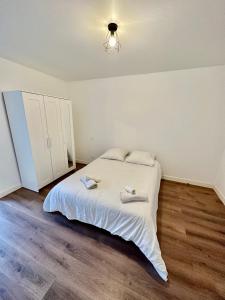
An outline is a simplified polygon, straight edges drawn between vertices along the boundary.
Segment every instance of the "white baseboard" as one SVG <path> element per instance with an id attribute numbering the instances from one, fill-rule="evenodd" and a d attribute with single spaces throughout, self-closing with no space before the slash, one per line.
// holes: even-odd
<path id="1" fill-rule="evenodd" d="M 202 182 L 189 179 L 176 177 L 167 175 L 163 175 L 163 179 L 171 181 L 183 183 L 190 184 L 203 187 L 212 188 L 213 188 L 215 192 L 219 198 L 223 203 L 225 206 L 225 196 L 216 185 L 214 185 Z M 21 185 L 17 185 L 5 190 L 0 192 L 0 198 L 1 198 L 21 188 Z M 88 164 L 89 162 L 82 160 L 77 160 L 76 163 Z"/>
<path id="2" fill-rule="evenodd" d="M 167 175 L 163 175 L 163 179 L 176 182 L 184 183 L 194 185 L 202 187 L 211 188 L 214 190 L 218 197 L 222 202 L 225 206 L 225 196 L 220 190 L 217 186 L 207 183 L 184 178 L 175 177 Z"/>
<path id="3" fill-rule="evenodd" d="M 83 160 L 78 159 L 77 158 L 76 163 L 86 164 L 89 164 L 90 162 Z"/>
<path id="4" fill-rule="evenodd" d="M 168 175 L 163 175 L 162 177 L 163 179 L 176 182 L 189 184 L 198 186 L 202 187 L 213 188 L 215 187 L 211 184 L 195 180 L 184 178 L 176 177 Z"/>
<path id="5" fill-rule="evenodd" d="M 210 188 L 214 188 L 214 185 L 209 183 L 199 181 L 190 179 L 177 177 L 168 175 L 163 175 L 162 178 L 163 179 L 176 182 L 189 184 L 198 186 L 203 187 Z M 77 163 L 88 164 L 91 162 L 89 161 L 88 161 L 77 159 L 76 161 Z"/>
<path id="6" fill-rule="evenodd" d="M 20 187 L 21 189 L 21 185 L 17 185 L 15 186 L 14 186 L 6 190 L 2 191 L 0 191 L 0 198 L 1 198 L 8 195 L 9 194 L 19 189 Z"/>
<path id="7" fill-rule="evenodd" d="M 199 186 L 201 187 L 212 188 L 215 192 L 219 198 L 223 203 L 225 206 L 225 195 L 220 191 L 218 187 L 212 184 L 195 180 L 184 178 L 176 177 L 168 175 L 163 175 L 162 178 L 163 179 L 176 182 L 188 184 Z M 90 163 L 87 161 L 78 159 L 76 162 L 79 163 L 86 164 Z"/>
<path id="8" fill-rule="evenodd" d="M 214 189 L 215 192 L 219 198 L 223 203 L 225 206 L 225 196 L 215 184 Z"/>

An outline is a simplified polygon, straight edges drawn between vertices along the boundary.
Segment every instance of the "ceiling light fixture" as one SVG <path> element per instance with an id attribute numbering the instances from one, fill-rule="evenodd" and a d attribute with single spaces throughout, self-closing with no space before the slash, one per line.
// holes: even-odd
<path id="1" fill-rule="evenodd" d="M 106 38 L 106 42 L 102 45 L 104 45 L 105 49 L 106 52 L 111 53 L 116 51 L 119 52 L 121 45 L 119 41 L 117 32 L 118 26 L 116 23 L 109 23 L 108 26 L 108 32 Z"/>

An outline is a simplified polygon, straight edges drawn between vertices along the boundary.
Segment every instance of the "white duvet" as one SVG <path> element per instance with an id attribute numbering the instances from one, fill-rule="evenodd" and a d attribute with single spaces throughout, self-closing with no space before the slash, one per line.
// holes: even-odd
<path id="1" fill-rule="evenodd" d="M 157 161 L 154 167 L 145 166 L 112 160 L 98 158 L 98 159 L 88 165 L 59 183 L 50 191 L 45 200 L 43 205 L 44 211 L 49 212 L 59 211 L 69 219 L 75 219 L 104 229 L 115 235 L 117 235 L 128 241 L 133 241 L 140 249 L 153 265 L 156 270 L 163 280 L 167 281 L 167 272 L 165 264 L 162 258 L 156 233 L 157 231 L 156 217 L 158 205 L 158 195 L 161 177 L 161 172 L 160 165 Z M 123 204 L 120 200 L 120 193 L 126 185 L 134 187 L 137 190 L 143 191 L 148 194 L 148 202 L 135 202 Z M 101 180 L 97 189 L 87 190 L 79 180 L 82 175 L 93 177 Z"/>

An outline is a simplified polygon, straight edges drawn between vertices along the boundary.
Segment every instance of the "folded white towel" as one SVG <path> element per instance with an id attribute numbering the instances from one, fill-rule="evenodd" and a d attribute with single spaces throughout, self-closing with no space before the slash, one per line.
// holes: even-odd
<path id="1" fill-rule="evenodd" d="M 125 191 L 124 191 L 120 193 L 120 198 L 122 203 L 137 202 L 146 202 L 148 201 L 148 197 L 147 194 L 141 193 L 132 194 Z"/>
<path id="2" fill-rule="evenodd" d="M 92 179 L 90 179 L 86 176 L 82 176 L 80 179 L 80 180 L 84 185 L 87 189 L 93 189 L 97 187 L 97 185 L 96 181 L 95 181 Z"/>
<path id="3" fill-rule="evenodd" d="M 135 194 L 136 192 L 134 188 L 130 186 L 125 186 L 125 188 L 124 188 L 126 192 L 130 193 L 131 194 Z"/>
<path id="4" fill-rule="evenodd" d="M 97 183 L 99 183 L 101 180 L 93 176 L 90 176 L 84 175 L 86 178 L 86 180 L 93 180 Z"/>

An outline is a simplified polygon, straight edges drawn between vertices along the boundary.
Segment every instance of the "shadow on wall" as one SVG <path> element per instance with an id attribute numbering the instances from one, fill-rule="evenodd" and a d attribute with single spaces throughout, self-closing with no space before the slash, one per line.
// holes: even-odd
<path id="1" fill-rule="evenodd" d="M 0 95 L 0 152 L 0 197 L 4 196 L 10 189 L 10 191 L 16 188 L 20 185 L 20 179 L 18 170 L 14 151 L 8 121 L 6 112 L 2 92 Z"/>
<path id="2" fill-rule="evenodd" d="M 219 197 L 223 202 L 225 205 L 225 150 L 224 150 L 221 161 L 219 166 L 217 175 L 215 183 L 215 190 L 217 193 Z"/>

